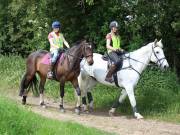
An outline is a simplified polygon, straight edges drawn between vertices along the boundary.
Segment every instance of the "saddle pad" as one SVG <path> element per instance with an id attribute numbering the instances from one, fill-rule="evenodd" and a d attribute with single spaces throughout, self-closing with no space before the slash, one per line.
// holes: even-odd
<path id="1" fill-rule="evenodd" d="M 50 65 L 51 63 L 51 56 L 50 55 L 52 54 L 48 53 L 45 55 L 44 55 L 40 63 L 47 65 Z M 62 62 L 62 61 L 64 57 L 64 53 L 62 53 L 60 57 L 57 58 L 57 63 Z"/>

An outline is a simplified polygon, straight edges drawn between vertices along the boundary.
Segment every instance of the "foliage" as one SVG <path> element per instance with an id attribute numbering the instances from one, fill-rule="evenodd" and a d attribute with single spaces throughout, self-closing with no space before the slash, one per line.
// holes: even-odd
<path id="1" fill-rule="evenodd" d="M 96 52 L 104 53 L 106 51 L 105 44 L 105 36 L 110 31 L 108 27 L 110 21 L 117 20 L 121 26 L 119 30 L 122 40 L 122 46 L 127 52 L 138 48 L 148 42 L 153 41 L 157 38 L 163 40 L 166 55 L 170 64 L 177 72 L 180 76 L 180 65 L 179 61 L 180 55 L 179 37 L 180 33 L 179 24 L 180 15 L 179 0 L 154 0 L 150 1 L 144 0 L 113 0 L 109 1 L 101 0 L 97 1 L 93 0 L 73 0 L 64 2 L 63 0 L 38 0 L 40 1 L 33 0 L 29 1 L 25 0 L 1 0 L 0 11 L 0 54 L 19 54 L 23 56 L 27 56 L 31 52 L 38 49 L 49 49 L 49 44 L 47 38 L 48 33 L 51 31 L 51 23 L 55 20 L 60 20 L 62 25 L 62 32 L 64 33 L 65 37 L 70 44 L 82 38 L 86 38 L 94 42 L 96 46 Z"/>

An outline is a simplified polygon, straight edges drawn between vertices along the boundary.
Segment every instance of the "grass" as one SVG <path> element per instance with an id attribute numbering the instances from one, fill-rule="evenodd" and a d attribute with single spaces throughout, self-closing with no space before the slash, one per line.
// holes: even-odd
<path id="1" fill-rule="evenodd" d="M 78 124 L 70 122 L 62 122 L 55 120 L 49 119 L 36 114 L 30 111 L 27 111 L 27 106 L 26 108 L 18 106 L 17 104 L 8 99 L 1 96 L 0 97 L 0 115 L 1 113 L 0 120 L 0 134 L 3 135 L 62 135 L 89 135 L 109 135 L 111 134 L 107 133 L 97 130 L 93 128 L 88 128 Z"/>
<path id="2" fill-rule="evenodd" d="M 180 84 L 177 83 L 176 78 L 177 80 L 175 73 L 171 71 L 163 72 L 159 71 L 159 70 L 155 68 L 153 69 L 148 69 L 143 73 L 139 82 L 136 88 L 136 94 L 137 106 L 140 113 L 144 116 L 148 118 L 156 119 L 180 123 Z M 0 72 L 2 79 L 0 79 L 0 90 L 1 94 L 4 89 L 10 89 L 10 93 L 12 89 L 18 91 L 20 80 L 22 76 L 25 71 L 25 60 L 20 57 L 16 56 L 12 56 L 8 57 L 4 56 L 0 56 Z M 102 110 L 107 111 L 111 106 L 115 100 L 117 100 L 120 94 L 120 90 L 116 90 L 119 88 L 114 87 L 110 87 L 99 84 L 93 89 L 93 94 L 95 106 L 95 110 Z M 59 83 L 52 81 L 47 81 L 45 88 L 45 94 L 52 98 L 57 99 L 59 98 Z M 74 94 L 74 90 L 71 84 L 66 83 L 65 92 L 65 101 L 72 103 L 75 101 Z M 118 113 L 122 113 L 124 115 L 132 115 L 131 107 L 128 99 L 127 98 L 118 110 Z"/>

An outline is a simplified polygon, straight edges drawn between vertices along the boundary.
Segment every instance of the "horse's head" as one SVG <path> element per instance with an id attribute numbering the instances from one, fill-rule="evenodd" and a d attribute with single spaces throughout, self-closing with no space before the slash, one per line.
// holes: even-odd
<path id="1" fill-rule="evenodd" d="M 85 41 L 87 40 L 83 40 L 81 43 L 83 51 L 83 55 L 86 59 L 89 65 L 92 65 L 94 63 L 93 58 L 93 52 L 92 43 L 90 42 Z"/>
<path id="2" fill-rule="evenodd" d="M 163 45 L 161 40 L 159 41 L 156 39 L 153 44 L 152 46 L 152 50 L 151 61 L 157 64 L 161 69 L 165 69 L 169 67 L 169 65 L 165 57 L 163 50 Z"/>

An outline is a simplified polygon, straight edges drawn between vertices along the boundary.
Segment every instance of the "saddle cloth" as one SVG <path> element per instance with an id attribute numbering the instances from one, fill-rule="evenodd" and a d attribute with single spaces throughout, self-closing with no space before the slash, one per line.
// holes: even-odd
<path id="1" fill-rule="evenodd" d="M 51 64 L 51 54 L 50 53 L 46 53 L 48 54 L 44 55 L 41 61 L 42 64 L 49 65 Z M 62 62 L 60 63 L 62 63 L 64 59 L 65 54 L 63 52 L 60 57 L 59 55 L 56 61 L 56 63 Z"/>

